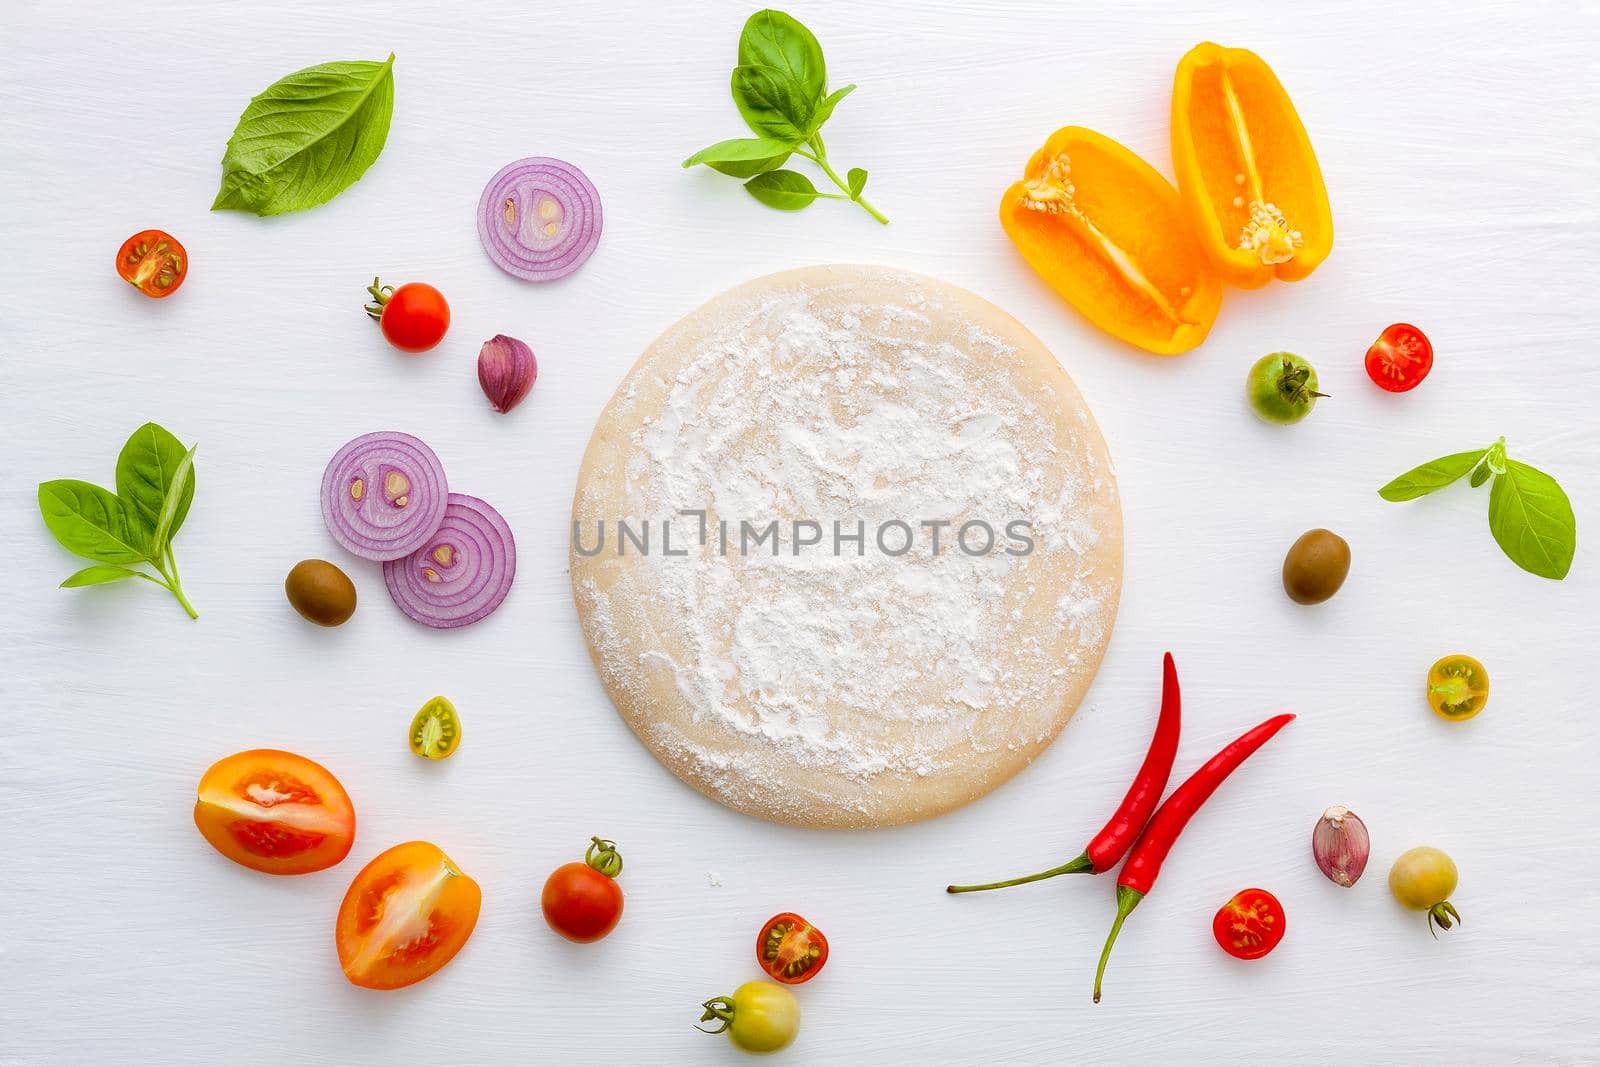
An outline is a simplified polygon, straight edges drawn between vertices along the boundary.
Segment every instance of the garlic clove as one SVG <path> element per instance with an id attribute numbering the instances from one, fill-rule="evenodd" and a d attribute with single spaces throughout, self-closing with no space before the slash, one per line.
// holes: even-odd
<path id="1" fill-rule="evenodd" d="M 1325 810 L 1314 828 L 1312 846 L 1314 859 L 1322 873 L 1337 885 L 1350 888 L 1359 880 L 1367 864 L 1370 854 L 1370 838 L 1364 822 L 1346 807 L 1335 805 Z"/>
<path id="2" fill-rule="evenodd" d="M 478 374 L 480 385 L 495 411 L 502 413 L 508 412 L 527 396 L 537 378 L 537 361 L 531 349 L 525 342 L 503 335 L 496 335 L 482 345 L 478 360 Z"/>

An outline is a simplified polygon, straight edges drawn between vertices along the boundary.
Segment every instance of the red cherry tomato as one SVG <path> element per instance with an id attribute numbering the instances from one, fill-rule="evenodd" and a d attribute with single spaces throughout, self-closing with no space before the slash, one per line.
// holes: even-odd
<path id="1" fill-rule="evenodd" d="M 1266 956 L 1282 941 L 1285 929 L 1285 915 L 1281 904 L 1271 893 L 1258 888 L 1241 890 L 1217 912 L 1213 922 L 1214 935 L 1224 951 L 1238 959 L 1251 960 Z"/>
<path id="2" fill-rule="evenodd" d="M 188 258 L 184 247 L 172 236 L 161 230 L 146 230 L 129 237 L 118 250 L 116 265 L 119 276 L 148 297 L 163 298 L 176 291 L 185 279 L 188 266 Z"/>
<path id="3" fill-rule="evenodd" d="M 822 932 L 795 913 L 782 913 L 768 920 L 757 935 L 756 950 L 757 963 L 772 979 L 785 984 L 799 984 L 810 980 L 822 969 L 829 956 L 828 942 Z"/>
<path id="4" fill-rule="evenodd" d="M 596 837 L 587 851 L 584 862 L 568 863 L 556 869 L 548 878 L 541 895 L 541 905 L 546 921 L 555 932 L 575 943 L 591 943 L 606 937 L 618 924 L 623 910 L 623 894 L 614 877 L 622 871 L 622 860 L 613 843 Z"/>
<path id="5" fill-rule="evenodd" d="M 410 353 L 419 353 L 431 349 L 443 339 L 450 322 L 450 310 L 442 294 L 435 288 L 424 283 L 408 283 L 397 288 L 381 285 L 376 277 L 368 290 L 374 299 L 366 307 L 367 313 L 378 322 L 385 338 L 397 349 Z"/>
<path id="6" fill-rule="evenodd" d="M 1433 364 L 1433 351 L 1428 339 L 1417 327 L 1398 322 L 1386 328 L 1368 350 L 1365 359 L 1365 366 L 1370 379 L 1380 387 L 1391 392 L 1405 392 L 1417 386 L 1429 373 Z"/>

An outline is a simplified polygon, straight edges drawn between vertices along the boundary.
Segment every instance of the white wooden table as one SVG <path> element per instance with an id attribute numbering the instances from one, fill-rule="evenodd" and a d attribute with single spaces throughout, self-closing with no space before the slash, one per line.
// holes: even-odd
<path id="1" fill-rule="evenodd" d="M 8 757 L 0 788 L 8 839 L 0 872 L 0 1064 L 737 1063 L 734 1051 L 693 1031 L 698 1001 L 754 976 L 752 932 L 769 913 L 795 908 L 826 928 L 835 959 L 803 996 L 804 1028 L 790 1060 L 812 1064 L 1600 1062 L 1594 674 L 1600 499 L 1595 245 L 1600 238 L 1594 3 L 1111 4 L 804 1 L 793 9 L 823 40 L 834 83 L 860 83 L 827 129 L 837 164 L 866 167 L 888 228 L 838 203 L 795 217 L 760 208 L 729 179 L 677 167 L 692 150 L 741 131 L 725 85 L 746 3 L 613 4 L 11 3 L 0 48 L 1 524 L 8 562 L 0 658 Z M 765 825 L 717 808 L 658 767 L 609 707 L 580 641 L 566 581 L 567 508 L 589 427 L 623 370 L 662 327 L 718 290 L 771 270 L 839 260 L 922 269 L 989 296 L 1044 337 L 1094 405 L 1120 472 L 1127 529 L 1126 590 L 1109 658 L 1076 720 L 1038 763 L 991 797 L 935 822 L 883 833 L 814 833 Z M 1170 172 L 1167 111 L 1176 59 L 1201 38 L 1257 48 L 1291 90 L 1323 163 L 1339 230 L 1336 252 L 1309 282 L 1230 295 L 1205 347 L 1171 361 L 1141 357 L 1090 329 L 1025 268 L 995 223 L 996 197 L 1050 130 L 1070 122 L 1103 130 Z M 377 426 L 409 429 L 434 444 L 456 484 L 501 508 L 521 545 L 516 589 L 492 620 L 461 633 L 426 632 L 391 609 L 374 568 L 353 567 L 362 609 L 342 630 L 315 632 L 287 610 L 280 583 L 296 559 L 342 556 L 324 532 L 316 495 L 322 466 L 339 442 Z M 1093 964 L 1114 907 L 1109 879 L 1061 880 L 988 897 L 947 898 L 947 880 L 1013 874 L 1074 855 L 1119 798 L 1146 745 L 1164 648 L 1177 654 L 1187 697 L 1181 775 L 1245 726 L 1283 709 L 1301 717 L 1198 816 L 1119 943 L 1101 1006 L 1089 1003 Z M 395 125 L 378 165 L 330 206 L 270 220 L 208 212 L 227 135 L 250 95 L 302 65 L 398 53 Z M 76 563 L 50 541 L 33 505 L 36 482 L 67 475 L 108 482 L 123 437 L 151 418 L 199 444 L 199 496 L 176 546 L 199 622 L 149 586 L 57 591 Z M 301 750 L 337 770 L 361 814 L 355 853 L 339 869 L 295 880 L 253 876 L 207 849 L 189 822 L 195 780 L 213 759 L 253 745 Z M 347 985 L 332 952 L 332 918 L 351 875 L 382 847 L 417 836 L 437 841 L 485 887 L 479 931 L 446 973 L 404 992 L 378 996 Z M 1504 559 L 1486 531 L 1484 495 L 1458 489 L 1406 506 L 1382 504 L 1373 490 L 1402 468 L 1500 436 L 1567 486 L 1583 533 L 1570 579 L 1530 578 Z M 564 284 L 528 287 L 490 265 L 473 228 L 480 187 L 507 160 L 552 154 L 582 165 L 603 194 L 607 229 L 595 258 Z M 628 913 L 616 934 L 591 948 L 558 942 L 538 917 L 537 887 L 595 832 L 621 842 Z M 372 274 L 439 285 L 455 309 L 447 343 L 417 360 L 388 350 L 359 308 Z M 1240 382 L 1254 357 L 1284 347 L 1312 358 L 1331 397 L 1292 431 L 1260 425 L 1244 408 Z M 1393 856 L 1426 842 L 1458 859 L 1463 927 L 1436 942 L 1383 886 Z M 1284 548 L 1318 524 L 1343 533 L 1356 559 L 1345 590 L 1322 608 L 1298 609 L 1277 588 Z M 1262 963 L 1225 959 L 1208 929 L 1215 908 L 1246 885 L 1269 887 L 1288 907 L 1288 939 Z M 121 238 L 152 225 L 180 235 L 194 260 L 184 291 L 157 305 L 111 274 Z M 508 419 L 488 412 L 471 372 L 479 342 L 497 331 L 525 337 L 541 360 L 534 397 Z M 1360 368 L 1367 342 L 1395 319 L 1423 325 L 1439 354 L 1432 378 L 1411 395 L 1380 395 Z M 1358 810 L 1376 842 L 1368 877 L 1352 892 L 1327 884 L 1308 857 L 1313 820 L 1333 802 Z M 1490 708 L 1470 725 L 1444 725 L 1422 706 L 1421 672 L 1452 650 L 1478 655 L 1494 675 Z M 463 709 L 466 742 L 447 764 L 423 765 L 402 741 L 411 712 L 438 691 Z"/>

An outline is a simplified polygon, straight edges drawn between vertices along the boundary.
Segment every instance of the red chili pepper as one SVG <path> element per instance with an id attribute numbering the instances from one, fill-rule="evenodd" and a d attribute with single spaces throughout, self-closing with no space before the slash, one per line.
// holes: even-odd
<path id="1" fill-rule="evenodd" d="M 1103 973 L 1113 945 L 1126 918 L 1152 888 L 1168 852 L 1191 818 L 1225 779 L 1295 716 L 1285 713 L 1267 720 L 1234 740 L 1194 773 L 1170 795 L 1145 827 L 1119 877 L 1117 892 L 1117 914 L 1098 964 L 1093 997 L 1096 1003 L 1100 1002 Z"/>
<path id="2" fill-rule="evenodd" d="M 1164 656 L 1162 703 L 1158 722 L 1145 759 L 1121 804 L 1106 825 L 1091 841 L 1082 854 L 1065 864 L 1039 873 L 989 884 L 946 887 L 948 893 L 961 893 L 1007 887 L 1070 873 L 1101 873 L 1113 867 L 1126 853 L 1154 810 L 1168 781 L 1179 743 L 1181 699 L 1175 664 L 1171 653 Z"/>

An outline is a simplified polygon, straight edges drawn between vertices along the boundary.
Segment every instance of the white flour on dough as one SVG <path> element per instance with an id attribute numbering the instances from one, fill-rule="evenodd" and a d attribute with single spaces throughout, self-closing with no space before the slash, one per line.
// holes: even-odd
<path id="1" fill-rule="evenodd" d="M 873 267 L 811 268 L 759 280 L 725 294 L 667 331 L 632 369 L 599 421 L 585 461 L 573 510 L 580 542 L 592 550 L 604 525 L 606 546 L 594 556 L 572 553 L 574 591 L 588 642 L 607 689 L 640 738 L 685 781 L 735 808 L 775 820 L 822 826 L 886 825 L 936 814 L 985 793 L 1024 765 L 1060 731 L 1097 669 L 1117 609 L 1121 564 L 1120 511 L 1103 441 L 1074 387 L 1040 343 L 1009 317 L 967 292 L 921 277 Z M 616 520 L 651 523 L 650 554 L 617 551 Z M 894 519 L 913 528 L 913 548 L 898 558 L 880 551 L 876 532 Z M 759 530 L 776 518 L 781 540 L 739 553 L 741 519 Z M 822 543 L 795 548 L 793 520 L 819 522 Z M 1031 522 L 1032 553 L 1006 531 L 1014 520 Z M 965 551 L 956 534 L 970 520 L 984 520 L 995 533 L 991 550 L 980 527 L 969 527 Z M 834 543 L 835 520 L 846 537 L 864 529 L 866 544 Z M 886 547 L 898 551 L 907 534 L 885 527 Z M 660 525 L 668 519 L 675 553 L 663 554 Z M 938 555 L 923 522 L 942 521 Z M 728 551 L 722 553 L 719 519 L 728 521 Z"/>

